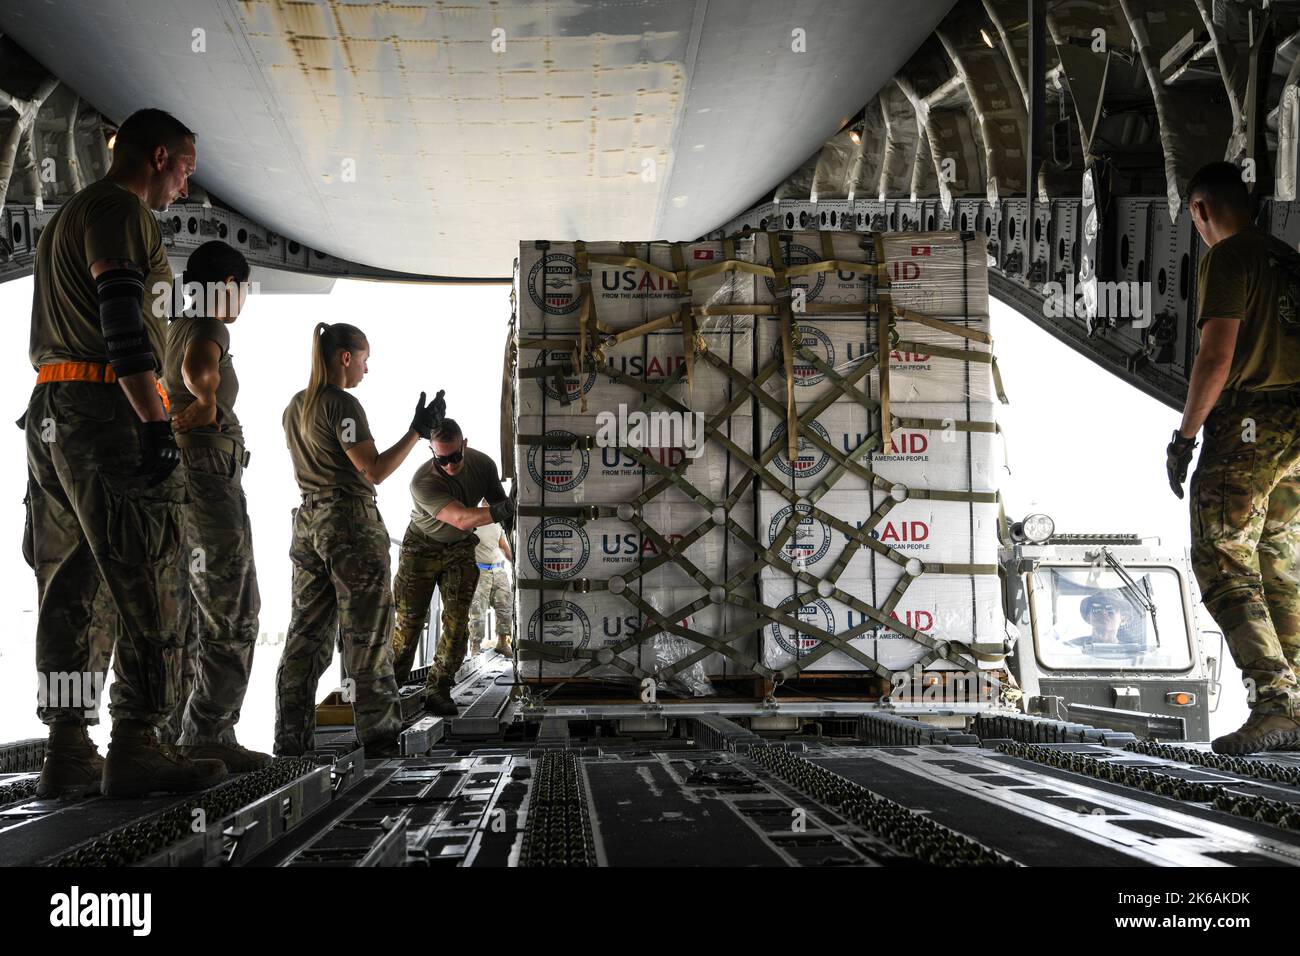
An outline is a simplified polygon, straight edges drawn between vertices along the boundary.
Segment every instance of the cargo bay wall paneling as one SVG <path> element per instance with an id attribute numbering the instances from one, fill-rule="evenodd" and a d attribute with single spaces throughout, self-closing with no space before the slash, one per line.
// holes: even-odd
<path id="1" fill-rule="evenodd" d="M 1238 163 L 1258 205 L 1258 223 L 1294 246 L 1300 243 L 1300 208 L 1296 208 L 1300 146 L 1300 12 L 1294 4 L 1198 0 L 972 0 L 958 4 L 882 90 L 793 177 L 703 239 L 771 229 L 973 230 L 985 240 L 991 294 L 1107 369 L 1171 407 L 1181 408 L 1195 351 L 1196 269 L 1204 249 L 1186 211 L 1186 184 L 1198 167 L 1216 159 Z M 1044 91 L 1044 119 L 1031 129 L 1030 116 L 1035 83 Z M 1042 74 L 1030 74 L 1035 37 L 1041 39 Z M 809 189 L 806 169 L 817 170 Z M 1029 160 L 1034 144 L 1042 161 Z"/>

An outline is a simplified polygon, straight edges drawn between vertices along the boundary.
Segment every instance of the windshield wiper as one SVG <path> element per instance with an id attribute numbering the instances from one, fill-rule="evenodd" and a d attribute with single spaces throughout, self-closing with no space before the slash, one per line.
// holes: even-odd
<path id="1" fill-rule="evenodd" d="M 1118 557 L 1114 555 L 1108 547 L 1103 546 L 1100 550 L 1099 558 L 1094 561 L 1094 566 L 1098 566 L 1102 558 L 1123 582 L 1123 590 L 1134 604 L 1141 607 L 1151 618 L 1156 647 L 1161 646 L 1155 602 L 1138 585 Z"/>

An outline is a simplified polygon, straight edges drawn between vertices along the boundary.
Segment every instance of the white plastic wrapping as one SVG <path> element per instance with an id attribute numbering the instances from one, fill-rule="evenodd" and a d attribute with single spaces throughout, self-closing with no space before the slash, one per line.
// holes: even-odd
<path id="1" fill-rule="evenodd" d="M 519 632 L 523 640 L 538 642 L 559 653 L 567 648 L 593 652 L 615 646 L 641 633 L 645 626 L 640 610 L 622 596 L 603 592 L 578 594 L 521 589 L 519 593 Z M 701 648 L 693 642 L 678 638 L 660 641 L 658 636 L 629 647 L 617 655 L 625 661 L 651 674 L 663 663 L 674 663 Z M 753 617 L 749 611 L 729 605 L 708 604 L 695 611 L 671 619 L 678 625 L 712 635 L 722 635 L 738 621 Z M 521 675 L 526 679 L 539 673 L 548 677 L 571 676 L 590 662 L 586 659 L 566 662 L 539 659 L 534 651 L 520 647 Z M 697 588 L 659 589 L 644 587 L 639 593 L 643 601 L 665 614 L 693 604 L 704 592 Z M 738 672 L 737 665 L 712 652 L 697 663 L 706 676 Z M 586 674 L 597 677 L 628 678 L 627 672 L 616 665 L 598 665 Z M 739 652 L 755 654 L 755 638 L 747 635 L 732 642 Z M 691 670 L 687 679 L 703 694 L 704 688 L 698 681 L 699 671 Z"/>
<path id="2" fill-rule="evenodd" d="M 633 523 L 614 516 L 582 521 L 570 517 L 554 515 L 545 517 L 521 516 L 518 523 L 519 556 L 516 565 L 520 578 L 564 581 L 579 579 L 606 581 L 615 576 L 626 576 L 661 553 L 660 546 Z M 683 556 L 712 581 L 722 581 L 749 561 L 748 550 L 723 526 L 712 524 L 712 514 L 692 502 L 676 503 L 651 502 L 646 505 L 642 519 L 671 546 L 706 522 L 709 528 L 687 547 Z M 694 580 L 677 560 L 669 560 L 642 575 L 646 587 L 693 587 Z M 735 506 L 730 516 L 746 529 L 752 527 L 752 506 L 743 501 Z"/>
<path id="3" fill-rule="evenodd" d="M 911 584 L 890 616 L 938 641 L 993 643 L 1003 639 L 1004 623 L 997 575 L 924 575 Z M 929 652 L 928 648 L 890 629 L 874 624 L 849 644 L 893 671 L 905 670 Z M 780 622 L 772 622 L 763 632 L 763 663 L 774 669 L 785 668 L 820 645 L 821 641 Z M 791 616 L 837 636 L 863 624 L 864 614 L 834 599 L 817 596 L 797 608 Z M 840 589 L 877 608 L 884 603 L 894 585 L 887 581 L 855 578 L 840 580 Z M 791 612 L 797 593 L 792 587 L 791 579 L 765 578 L 762 587 L 763 602 Z M 864 665 L 842 652 L 833 651 L 808 666 L 813 671 L 861 671 Z M 957 664 L 935 661 L 929 669 L 954 668 Z M 994 662 L 980 662 L 982 668 L 996 667 Z"/>
<path id="4" fill-rule="evenodd" d="M 936 316 L 988 316 L 987 259 L 982 238 L 964 238 L 957 232 L 903 233 L 882 234 L 890 284 L 889 291 L 894 305 Z M 862 304 L 864 309 L 873 298 L 877 280 L 874 271 L 841 270 L 791 278 L 791 288 L 803 290 L 802 300 L 812 313 L 815 306 Z M 771 237 L 788 234 L 790 241 L 781 245 L 785 267 L 824 261 L 821 232 L 797 232 L 789 233 L 756 233 L 753 256 L 756 263 L 771 267 Z M 875 262 L 873 237 L 870 233 L 830 232 L 836 259 L 848 262 Z M 774 280 L 763 277 L 756 284 L 757 301 L 761 304 L 776 303 Z"/>
<path id="5" fill-rule="evenodd" d="M 994 492 L 1004 457 L 999 435 L 958 430 L 957 423 L 996 421 L 995 391 L 990 363 L 932 354 L 927 347 L 989 355 L 989 344 L 904 318 L 894 319 L 895 344 L 890 350 L 891 447 L 859 455 L 859 464 L 910 489 Z M 712 502 L 719 503 L 749 472 L 715 440 L 696 447 L 679 421 L 639 442 L 623 430 L 636 425 L 630 413 L 669 411 L 636 388 L 599 370 L 570 374 L 559 392 L 553 376 L 516 379 L 517 433 L 594 436 L 615 423 L 618 443 L 641 447 L 670 468 L 686 460 L 685 477 Z M 981 333 L 988 333 L 987 262 L 982 242 L 950 233 L 885 235 L 893 303 Z M 550 515 L 520 517 L 518 567 L 521 580 L 604 581 L 626 575 L 659 552 L 630 522 L 615 516 L 583 521 Z M 661 477 L 598 438 L 589 449 L 520 445 L 516 455 L 521 506 L 619 505 L 630 502 Z M 666 391 L 692 413 L 711 418 L 733 397 L 743 397 L 728 420 L 731 441 L 756 458 L 775 443 L 781 449 L 767 467 L 784 485 L 805 492 L 820 486 L 837 462 L 805 438 L 793 465 L 784 452 L 785 415 L 745 394 L 744 387 L 696 353 L 692 388 L 682 380 Z M 903 557 L 933 564 L 997 564 L 998 505 L 909 498 L 894 505 L 874 534 Z M 578 336 L 577 266 L 572 243 L 553 243 L 546 257 L 529 242 L 521 245 L 519 369 L 568 362 Z M 843 269 L 792 280 L 807 311 L 794 316 L 801 343 L 843 375 L 877 350 L 877 319 L 867 313 L 877 283 L 874 274 Z M 518 592 L 522 639 L 594 653 L 643 633 L 641 614 L 625 595 L 602 590 L 581 593 L 525 588 Z M 895 612 L 901 621 L 941 640 L 997 642 L 1003 636 L 997 576 L 925 572 L 914 578 Z M 591 287 L 597 317 L 608 327 L 625 330 L 676 312 L 687 296 L 654 270 L 592 262 Z M 814 364 L 796 358 L 796 411 L 832 396 L 813 426 L 831 446 L 848 453 L 879 429 L 878 411 L 844 397 Z M 775 315 L 698 316 L 704 346 L 748 379 L 782 351 Z M 752 626 L 753 611 L 726 602 L 705 604 L 678 623 L 713 638 L 750 621 L 750 630 L 732 646 L 779 670 L 814 647 L 779 625 Z M 615 344 L 600 342 L 599 361 L 642 382 L 663 382 L 687 361 L 682 331 L 674 326 Z M 774 283 L 745 272 L 728 272 L 689 283 L 691 304 L 775 306 Z M 873 606 L 882 605 L 905 572 L 903 565 L 861 548 L 835 584 Z M 726 582 L 756 557 L 742 542 L 715 525 L 685 553 L 712 582 Z M 709 594 L 671 560 L 635 581 L 629 590 L 667 614 Z M 710 518 L 710 511 L 671 485 L 644 507 L 645 522 L 672 542 Z M 841 532 L 808 518 L 784 553 L 819 578 L 829 571 L 847 541 Z M 844 474 L 816 505 L 852 526 L 862 525 L 887 493 L 856 475 Z M 700 644 L 662 632 L 619 653 L 637 672 L 660 673 L 698 651 Z M 765 548 L 789 503 L 760 483 L 757 512 L 748 491 L 730 515 Z M 873 625 L 854 645 L 890 669 L 905 669 L 928 651 L 890 629 Z M 676 675 L 676 691 L 697 695 L 711 693 L 708 677 L 745 672 L 743 665 L 712 651 Z M 768 567 L 742 583 L 739 591 L 774 607 L 802 588 L 785 569 Z M 798 613 L 837 634 L 862 623 L 861 612 L 820 596 Z M 590 243 L 588 254 L 642 257 L 665 269 L 673 269 L 670 244 Z M 822 260 L 825 252 L 820 233 L 797 231 L 785 246 L 787 266 Z M 876 260 L 869 234 L 828 233 L 837 260 Z M 573 676 L 586 662 L 542 661 L 522 647 L 523 676 Z M 695 270 L 723 257 L 721 242 L 685 245 L 685 266 Z M 737 257 L 767 265 L 773 233 L 736 244 Z M 862 671 L 862 663 L 834 651 L 812 666 L 821 671 Z M 628 671 L 606 662 L 584 675 L 626 680 Z M 873 370 L 856 384 L 866 396 L 879 396 L 879 370 Z M 762 386 L 781 404 L 786 400 L 783 371 Z M 861 303 L 862 315 L 828 315 L 817 307 Z"/>
<path id="6" fill-rule="evenodd" d="M 956 429 L 959 422 L 994 420 L 995 406 L 991 403 L 903 403 L 891 404 L 892 420 L 932 417 L 951 422 L 951 428 L 925 429 L 902 427 L 892 433 L 888 455 L 870 451 L 858 453 L 852 460 L 863 467 L 906 486 L 941 490 L 989 492 L 997 490 L 1005 456 L 1000 435 L 984 432 L 963 432 Z M 778 451 L 768 464 L 768 470 L 784 484 L 800 492 L 818 488 L 839 465 L 838 459 L 808 437 L 809 431 L 846 456 L 879 430 L 879 413 L 850 403 L 837 403 L 828 407 L 801 431 L 793 461 L 786 450 L 784 417 L 765 407 L 760 417 L 759 453 L 776 444 Z M 868 488 L 868 479 L 847 470 L 831 486 L 837 490 Z"/>
<path id="7" fill-rule="evenodd" d="M 545 254 L 531 242 L 521 242 L 518 303 L 521 334 L 538 334 L 544 329 L 550 334 L 577 329 L 580 310 L 577 256 L 572 242 L 553 242 Z M 674 312 L 685 297 L 672 279 L 642 267 L 591 262 L 590 266 L 593 301 L 598 320 L 610 329 L 625 330 Z M 753 303 L 754 299 L 754 275 L 745 272 L 727 271 L 690 282 L 689 297 L 694 306 Z M 617 242 L 593 242 L 585 244 L 589 256 L 635 257 L 674 272 L 671 244 L 663 242 L 622 244 Z M 690 272 L 723 260 L 725 255 L 722 242 L 705 242 L 683 245 L 684 266 Z M 735 240 L 735 258 L 746 261 L 752 257 L 752 240 L 743 238 Z"/>
<path id="8" fill-rule="evenodd" d="M 871 536 L 904 558 L 915 558 L 926 564 L 944 563 L 995 564 L 997 560 L 998 504 L 911 499 L 896 503 L 872 529 Z M 812 505 L 802 502 L 794 506 L 774 491 L 759 491 L 759 542 L 769 548 L 795 509 L 803 516 L 793 534 L 786 540 L 780 552 L 782 559 L 819 578 L 828 574 L 849 543 L 846 534 L 812 515 L 812 507 L 855 527 L 862 527 L 887 495 L 877 491 L 831 491 Z M 865 547 L 858 547 L 841 577 L 866 579 L 884 574 L 891 575 L 890 587 L 898 580 L 894 570 L 901 566 Z M 768 566 L 762 573 L 766 577 L 789 577 L 784 572 Z"/>
<path id="9" fill-rule="evenodd" d="M 553 447 L 530 443 L 519 448 L 519 502 L 528 505 L 593 504 L 615 504 L 630 501 L 664 478 L 659 472 L 645 467 L 627 452 L 608 445 L 588 449 Z M 641 451 L 668 469 L 686 463 L 683 477 L 702 493 L 714 500 L 722 500 L 748 468 L 717 440 L 690 443 L 679 441 L 670 445 L 646 443 Z M 550 435 L 556 443 L 577 436 L 598 437 L 602 423 L 594 416 L 545 416 L 520 417 L 519 434 Z M 752 453 L 752 419 L 745 414 L 730 417 L 721 430 L 744 452 Z M 685 502 L 688 494 L 675 484 L 656 495 L 654 501 Z"/>
<path id="10" fill-rule="evenodd" d="M 563 379 L 563 389 L 558 387 L 553 375 L 540 377 L 521 375 L 517 395 L 517 413 L 522 419 L 546 415 L 548 427 L 551 416 L 594 415 L 601 412 L 618 413 L 620 405 L 629 411 L 641 408 L 646 393 L 599 371 L 575 371 Z M 661 384 L 687 363 L 681 331 L 674 330 L 641 335 L 605 349 L 604 367 L 646 383 Z M 699 357 L 694 362 L 689 384 L 684 375 L 665 390 L 667 396 L 700 414 L 713 415 L 725 405 L 729 397 L 741 390 L 725 373 Z M 751 332 L 747 330 L 733 333 L 709 332 L 704 335 L 709 350 L 749 377 L 752 366 Z M 565 344 L 539 346 L 526 334 L 520 336 L 519 367 L 521 371 L 542 366 L 572 366 L 572 348 Z M 665 412 L 667 406 L 656 402 L 649 409 Z"/>
<path id="11" fill-rule="evenodd" d="M 934 355 L 927 346 L 985 355 L 991 352 L 989 344 L 907 320 L 895 320 L 897 338 L 888 351 L 891 402 L 945 402 L 962 401 L 991 402 L 997 399 L 991 363 L 967 360 L 966 355 Z M 867 357 L 877 354 L 876 322 L 868 319 L 830 319 L 805 317 L 796 322 L 797 344 L 845 378 Z M 838 401 L 848 401 L 842 391 L 820 367 L 794 354 L 795 407 L 805 408 L 831 394 Z M 759 369 L 782 354 L 779 321 L 767 319 L 759 325 Z M 880 372 L 878 366 L 852 383 L 854 389 L 872 399 L 880 396 Z M 785 386 L 783 366 L 764 383 L 768 393 L 784 402 Z M 967 320 L 944 319 L 977 331 L 988 333 L 987 318 Z"/>

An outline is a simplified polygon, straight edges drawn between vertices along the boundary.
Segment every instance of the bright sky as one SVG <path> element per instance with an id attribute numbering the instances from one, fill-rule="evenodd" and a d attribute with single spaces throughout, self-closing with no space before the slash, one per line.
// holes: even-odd
<path id="1" fill-rule="evenodd" d="M 242 385 L 237 408 L 253 458 L 245 477 L 262 598 L 261 640 L 255 655 L 252 679 L 238 732 L 244 744 L 269 751 L 273 735 L 275 673 L 290 612 L 290 510 L 298 499 L 279 420 L 288 399 L 308 382 L 310 332 L 317 321 L 357 323 L 371 342 L 370 375 L 357 391 L 381 448 L 393 443 L 407 427 L 420 391 L 447 390 L 448 413 L 460 422 L 471 444 L 499 459 L 499 405 L 503 346 L 510 313 L 506 286 L 421 286 L 339 281 L 330 295 L 268 295 L 251 297 L 232 331 L 232 352 Z M 1041 510 L 1054 517 L 1059 531 L 1131 531 L 1158 536 L 1165 548 L 1179 553 L 1189 545 L 1187 504 L 1171 495 L 1164 476 L 1164 450 L 1177 415 L 1089 362 L 998 302 L 994 304 L 993 327 L 1000 368 L 1011 404 L 1002 413 L 1012 471 L 1005 478 L 1004 495 L 1010 517 Z M 0 742 L 45 734 L 35 715 L 34 647 L 35 581 L 20 552 L 25 474 L 24 435 L 15 427 L 1 427 L 0 440 L 0 576 L 10 582 L 0 616 Z M 391 536 L 401 538 L 409 512 L 408 480 L 429 452 L 422 444 L 380 488 L 380 507 Z M 26 407 L 33 377 L 24 349 L 10 349 L 0 389 L 10 422 Z M 16 330 L 25 332 L 33 282 L 26 279 L 0 284 L 0 311 Z M 1225 700 L 1212 720 L 1215 734 L 1235 728 L 1245 716 L 1244 696 L 1230 660 L 1225 665 Z M 337 660 L 321 682 L 322 693 L 337 681 Z M 92 734 L 104 747 L 108 720 Z"/>

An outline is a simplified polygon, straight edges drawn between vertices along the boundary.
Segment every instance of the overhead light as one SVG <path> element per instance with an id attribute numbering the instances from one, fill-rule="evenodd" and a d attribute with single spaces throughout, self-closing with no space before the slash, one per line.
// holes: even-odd
<path id="1" fill-rule="evenodd" d="M 111 151 L 114 149 L 117 135 L 116 131 L 113 131 L 110 135 L 107 142 L 107 149 Z"/>
<path id="2" fill-rule="evenodd" d="M 862 139 L 861 130 L 855 127 L 849 131 L 849 136 L 854 145 L 861 145 Z"/>
<path id="3" fill-rule="evenodd" d="M 983 41 L 990 49 L 994 48 L 994 43 L 987 31 L 983 28 L 980 28 L 980 34 Z"/>

